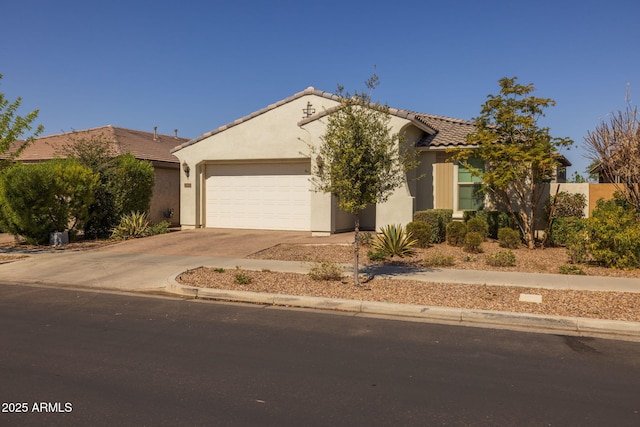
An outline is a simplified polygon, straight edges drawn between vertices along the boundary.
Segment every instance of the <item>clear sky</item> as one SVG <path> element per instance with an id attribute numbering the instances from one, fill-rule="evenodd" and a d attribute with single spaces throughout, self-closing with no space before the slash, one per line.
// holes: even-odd
<path id="1" fill-rule="evenodd" d="M 190 139 L 310 87 L 333 92 L 339 82 L 349 91 L 361 90 L 376 64 L 381 83 L 373 98 L 397 108 L 464 119 L 476 117 L 488 94 L 498 92 L 498 78 L 518 75 L 520 83 L 534 83 L 537 95 L 555 99 L 558 105 L 548 110 L 543 122 L 555 136 L 571 137 L 577 143 L 566 155 L 581 173 L 588 163 L 581 148 L 584 135 L 612 111 L 624 108 L 628 83 L 633 104 L 640 100 L 639 0 L 540 0 L 380 1 L 376 0 L 270 1 L 68 0 L 5 0 L 0 7 L 0 73 L 4 75 L 0 89 L 10 100 L 23 97 L 22 115 L 38 107 L 46 135 L 107 125 L 152 131 L 155 125 L 161 133 L 173 134 L 173 128 Z"/>

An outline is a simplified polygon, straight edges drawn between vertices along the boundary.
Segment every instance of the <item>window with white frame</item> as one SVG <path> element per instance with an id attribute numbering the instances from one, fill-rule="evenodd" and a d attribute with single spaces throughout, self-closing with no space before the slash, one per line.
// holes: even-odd
<path id="1" fill-rule="evenodd" d="M 483 205 L 483 194 L 480 192 L 481 188 L 482 178 L 471 173 L 471 171 L 462 164 L 458 164 L 457 182 L 458 184 L 458 200 L 457 211 L 476 210 L 482 209 Z M 473 168 L 484 172 L 484 163 L 481 159 L 471 158 L 465 162 Z"/>

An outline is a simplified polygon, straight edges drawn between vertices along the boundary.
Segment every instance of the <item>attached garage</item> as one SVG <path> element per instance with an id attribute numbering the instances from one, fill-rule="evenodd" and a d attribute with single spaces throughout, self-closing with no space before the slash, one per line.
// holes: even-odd
<path id="1" fill-rule="evenodd" d="M 310 161 L 287 163 L 215 163 L 206 165 L 205 212 L 206 217 L 205 226 L 209 228 L 234 228 L 311 231 L 311 185 L 309 180 Z"/>

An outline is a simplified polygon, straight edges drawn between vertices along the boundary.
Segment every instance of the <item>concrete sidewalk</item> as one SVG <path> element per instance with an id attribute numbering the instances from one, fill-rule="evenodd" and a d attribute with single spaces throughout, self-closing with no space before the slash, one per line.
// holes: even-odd
<path id="1" fill-rule="evenodd" d="M 7 282 L 63 284 L 93 288 L 107 288 L 136 291 L 148 289 L 161 289 L 166 283 L 168 277 L 186 270 L 202 266 L 230 268 L 238 267 L 250 270 L 267 270 L 307 274 L 312 263 L 302 262 L 203 256 L 192 256 L 122 253 L 105 250 L 85 251 L 50 251 L 35 253 L 16 261 L 0 264 L 0 280 Z M 427 269 L 387 265 L 362 267 L 361 273 L 370 275 L 430 282 L 499 285 L 539 288 L 601 291 L 640 292 L 640 279 L 569 275 L 447 269 Z M 345 271 L 352 272 L 352 266 L 344 264 Z"/>
<path id="2" fill-rule="evenodd" d="M 390 315 L 435 322 L 581 335 L 600 336 L 617 339 L 640 340 L 640 322 L 627 322 L 496 312 L 369 302 L 292 296 L 193 288 L 179 285 L 174 278 L 186 270 L 202 266 L 288 272 L 308 273 L 310 263 L 222 257 L 123 253 L 111 250 L 92 250 L 88 251 L 44 251 L 31 254 L 26 258 L 0 264 L 0 282 L 15 284 L 35 284 L 138 292 L 167 291 L 191 297 L 230 301 L 336 310 L 371 315 Z M 640 280 L 623 278 L 444 269 L 421 269 L 392 266 L 373 266 L 362 269 L 365 274 L 432 282 L 501 285 L 558 289 L 640 292 Z"/>

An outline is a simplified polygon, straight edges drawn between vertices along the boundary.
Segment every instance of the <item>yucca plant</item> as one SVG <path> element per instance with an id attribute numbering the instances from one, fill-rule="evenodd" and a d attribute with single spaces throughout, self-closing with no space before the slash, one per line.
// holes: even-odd
<path id="1" fill-rule="evenodd" d="M 406 231 L 401 225 L 388 225 L 380 230 L 380 234 L 377 235 L 372 245 L 374 249 L 391 257 L 396 256 L 401 257 L 414 255 L 415 251 L 414 247 L 417 243 L 417 239 L 414 239 L 411 233 Z"/>
<path id="2" fill-rule="evenodd" d="M 144 237 L 150 234 L 150 226 L 147 214 L 138 212 L 131 212 L 131 213 L 122 217 L 119 224 L 113 228 L 111 238 L 119 240 L 127 240 L 125 239 Z"/>

